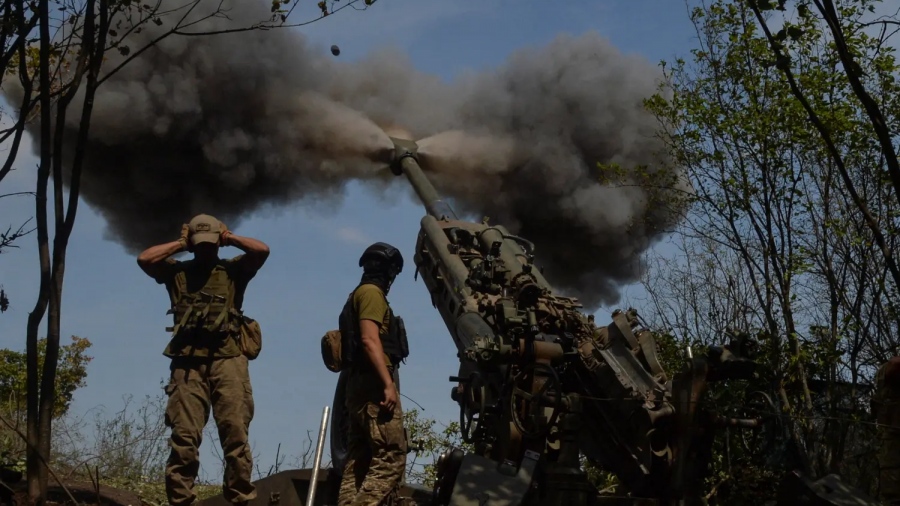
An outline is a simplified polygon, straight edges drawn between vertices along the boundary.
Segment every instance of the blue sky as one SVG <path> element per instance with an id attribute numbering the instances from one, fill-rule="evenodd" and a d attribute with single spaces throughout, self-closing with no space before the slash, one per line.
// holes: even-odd
<path id="1" fill-rule="evenodd" d="M 323 368 L 319 353 L 319 339 L 326 330 L 334 328 L 341 305 L 360 276 L 356 263 L 362 249 L 372 241 L 387 241 L 401 248 L 408 265 L 389 294 L 393 307 L 407 321 L 412 355 L 402 370 L 402 393 L 424 408 L 423 415 L 446 422 L 459 419 L 457 406 L 449 397 L 449 376 L 457 373 L 456 351 L 422 283 L 413 281 L 412 253 L 423 208 L 395 189 L 384 199 L 352 183 L 342 204 L 328 211 L 309 210 L 299 205 L 260 211 L 233 228 L 236 233 L 255 237 L 271 245 L 271 257 L 248 288 L 245 311 L 260 321 L 264 334 L 263 354 L 250 365 L 257 411 L 251 427 L 251 443 L 263 471 L 273 463 L 278 443 L 283 454 L 298 454 L 309 430 L 317 430 L 323 407 L 330 404 L 337 376 Z M 652 63 L 688 54 L 694 33 L 682 0 L 602 0 L 513 2 L 509 0 L 380 0 L 366 12 L 347 11 L 300 29 L 325 52 L 332 43 L 341 46 L 341 59 L 353 60 L 386 45 L 402 49 L 419 69 L 448 80 L 462 72 L 493 68 L 519 48 L 544 45 L 561 33 L 581 34 L 593 30 L 610 39 L 624 52 L 640 54 Z M 136 400 L 160 393 L 160 380 L 168 375 L 168 361 L 161 353 L 166 343 L 167 299 L 164 289 L 143 274 L 122 247 L 106 238 L 104 220 L 82 203 L 68 254 L 62 328 L 64 343 L 73 333 L 94 342 L 87 386 L 76 394 L 73 410 L 78 415 L 103 405 L 110 414 L 121 407 L 123 395 L 133 395 Z M 0 316 L 0 347 L 24 349 L 26 318 L 35 300 L 38 275 L 34 234 L 0 257 L 0 282 L 13 299 L 9 310 Z M 31 155 L 28 143 L 12 174 L 0 186 L 0 193 L 32 190 L 36 161 Z M 0 198 L 0 227 L 15 225 L 33 215 L 33 201 L 27 197 Z M 206 477 L 220 479 L 209 439 L 201 447 Z M 598 310 L 598 322 L 606 323 L 611 307 Z M 409 399 L 402 399 L 406 408 L 417 407 Z M 225 249 L 222 256 L 237 254 L 237 250 Z M 641 290 L 631 289 L 628 293 L 639 297 Z"/>

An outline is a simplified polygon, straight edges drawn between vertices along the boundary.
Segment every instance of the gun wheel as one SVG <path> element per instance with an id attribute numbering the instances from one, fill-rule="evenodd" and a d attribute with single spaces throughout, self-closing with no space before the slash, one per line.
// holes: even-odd
<path id="1" fill-rule="evenodd" d="M 533 363 L 524 367 L 513 379 L 509 405 L 512 421 L 517 430 L 526 438 L 535 438 L 545 435 L 556 422 L 562 407 L 561 382 L 555 370 L 551 366 L 541 363 Z M 547 392 L 554 392 L 554 399 L 551 405 L 551 412 L 544 423 L 535 421 L 545 417 L 542 411 L 547 407 Z M 538 390 L 534 393 L 533 385 L 543 375 L 543 380 Z M 538 371 L 544 373 L 539 375 Z"/>
<path id="2" fill-rule="evenodd" d="M 436 467 L 437 472 L 432 494 L 432 499 L 431 506 L 445 506 L 450 504 L 452 492 L 464 457 L 466 453 L 457 447 L 443 453 L 439 458 Z"/>

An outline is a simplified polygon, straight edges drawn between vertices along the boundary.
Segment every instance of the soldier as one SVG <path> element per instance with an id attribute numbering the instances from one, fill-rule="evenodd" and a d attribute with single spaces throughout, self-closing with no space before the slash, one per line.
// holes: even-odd
<path id="1" fill-rule="evenodd" d="M 880 471 L 880 494 L 883 504 L 891 506 L 900 506 L 900 356 L 892 358 L 878 369 L 875 376 L 875 392 L 873 402 L 873 409 L 876 419 L 880 441 L 878 458 Z"/>
<path id="2" fill-rule="evenodd" d="M 367 247 L 358 262 L 363 269 L 361 281 L 349 296 L 339 319 L 342 341 L 342 361 L 347 364 L 345 403 L 349 419 L 349 431 L 347 441 L 347 458 L 344 466 L 338 502 L 338 506 L 364 506 L 400 503 L 399 491 L 406 465 L 407 444 L 397 383 L 399 363 L 409 354 L 403 320 L 393 314 L 386 297 L 395 278 L 402 271 L 403 259 L 399 251 L 391 245 L 379 242 Z"/>
<path id="3" fill-rule="evenodd" d="M 183 226 L 181 236 L 178 240 L 151 247 L 140 254 L 137 261 L 144 272 L 166 287 L 170 297 L 174 322 L 171 339 L 163 354 L 171 358 L 169 383 L 165 389 L 168 399 L 165 417 L 166 425 L 171 428 L 170 445 L 171 450 L 166 467 L 166 491 L 169 504 L 175 506 L 191 504 L 196 498 L 193 487 L 199 468 L 198 450 L 211 408 L 217 427 L 225 459 L 223 490 L 225 499 L 235 504 L 245 504 L 256 496 L 255 486 L 251 482 L 252 456 L 248 441 L 249 426 L 253 416 L 254 404 L 248 368 L 248 358 L 253 359 L 258 350 L 248 352 L 240 333 L 251 320 L 243 317 L 242 308 L 245 288 L 269 256 L 269 246 L 257 240 L 233 234 L 225 225 L 212 216 L 200 214 Z M 230 259 L 220 259 L 218 253 L 220 246 L 234 246 L 245 253 Z M 186 261 L 176 261 L 169 256 L 182 251 L 193 252 L 194 258 Z"/>

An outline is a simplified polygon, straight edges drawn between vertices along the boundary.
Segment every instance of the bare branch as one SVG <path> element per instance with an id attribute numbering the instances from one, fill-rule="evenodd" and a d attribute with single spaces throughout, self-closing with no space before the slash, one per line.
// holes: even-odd
<path id="1" fill-rule="evenodd" d="M 22 196 L 26 195 L 33 196 L 35 195 L 35 192 L 11 192 L 13 193 L 4 194 L 0 195 L 0 198 L 15 196 Z"/>
<path id="2" fill-rule="evenodd" d="M 193 0 L 189 4 L 190 8 L 172 28 L 158 36 L 136 51 L 130 52 L 128 57 L 98 80 L 98 85 L 104 82 L 133 60 L 163 40 L 173 35 L 192 37 L 205 36 L 211 36 L 262 30 L 292 28 L 304 26 L 314 23 L 354 5 L 362 0 L 352 0 L 329 13 L 304 22 L 289 24 L 284 22 L 276 24 L 270 24 L 270 22 L 261 21 L 248 26 L 238 28 L 192 32 L 184 30 L 214 17 L 218 17 L 223 11 L 220 6 L 216 11 L 197 20 L 182 24 L 186 18 L 198 4 Z M 364 10 L 375 1 L 363 0 L 366 4 L 365 8 L 360 9 L 353 7 L 357 10 Z"/>
<path id="3" fill-rule="evenodd" d="M 35 230 L 34 228 L 25 231 L 25 225 L 32 219 L 28 219 L 13 232 L 11 225 L 6 231 L 7 232 L 0 233 L 0 253 L 2 253 L 5 248 L 17 248 L 19 247 L 13 244 L 17 239 L 29 234 Z"/>

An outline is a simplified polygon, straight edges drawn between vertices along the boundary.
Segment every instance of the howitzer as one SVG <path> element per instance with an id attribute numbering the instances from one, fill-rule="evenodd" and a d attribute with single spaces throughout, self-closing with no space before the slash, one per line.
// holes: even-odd
<path id="1" fill-rule="evenodd" d="M 666 504 L 690 497 L 702 478 L 711 439 L 707 430 L 695 431 L 699 401 L 707 381 L 752 375 L 753 362 L 734 353 L 737 345 L 720 348 L 710 357 L 690 357 L 687 371 L 671 379 L 660 364 L 653 333 L 639 325 L 635 311 L 615 311 L 610 325 L 598 327 L 576 299 L 557 294 L 534 263 L 534 245 L 498 224 L 462 222 L 439 196 L 417 162 L 417 144 L 396 138 L 391 171 L 406 176 L 425 208 L 414 256 L 415 265 L 457 347 L 460 364 L 451 396 L 460 406 L 461 437 L 475 448 L 474 453 L 450 452 L 440 458 L 435 496 L 437 504 L 479 504 L 480 498 L 489 498 L 489 504 L 589 504 L 594 493 L 580 468 L 580 454 L 615 474 L 634 498 L 647 498 Z M 753 427 L 758 419 L 713 418 L 713 424 Z"/>
<path id="2" fill-rule="evenodd" d="M 746 335 L 733 335 L 730 343 L 695 357 L 687 348 L 684 368 L 672 377 L 660 365 L 654 333 L 640 325 L 635 311 L 614 311 L 610 325 L 597 327 L 592 316 L 583 315 L 579 300 L 556 293 L 535 264 L 535 245 L 498 224 L 463 222 L 441 198 L 418 164 L 417 144 L 397 138 L 390 169 L 397 176 L 405 175 L 425 208 L 413 261 L 457 348 L 460 366 L 450 395 L 460 406 L 461 436 L 475 451 L 452 450 L 440 456 L 432 505 L 520 505 L 655 504 L 704 504 L 700 491 L 707 471 L 715 429 L 724 427 L 757 428 L 763 417 L 732 418 L 701 409 L 701 404 L 708 382 L 753 377 L 756 342 Z M 628 493 L 618 498 L 598 496 L 581 469 L 580 454 L 616 476 Z M 772 405 L 763 393 L 763 404 Z"/>

